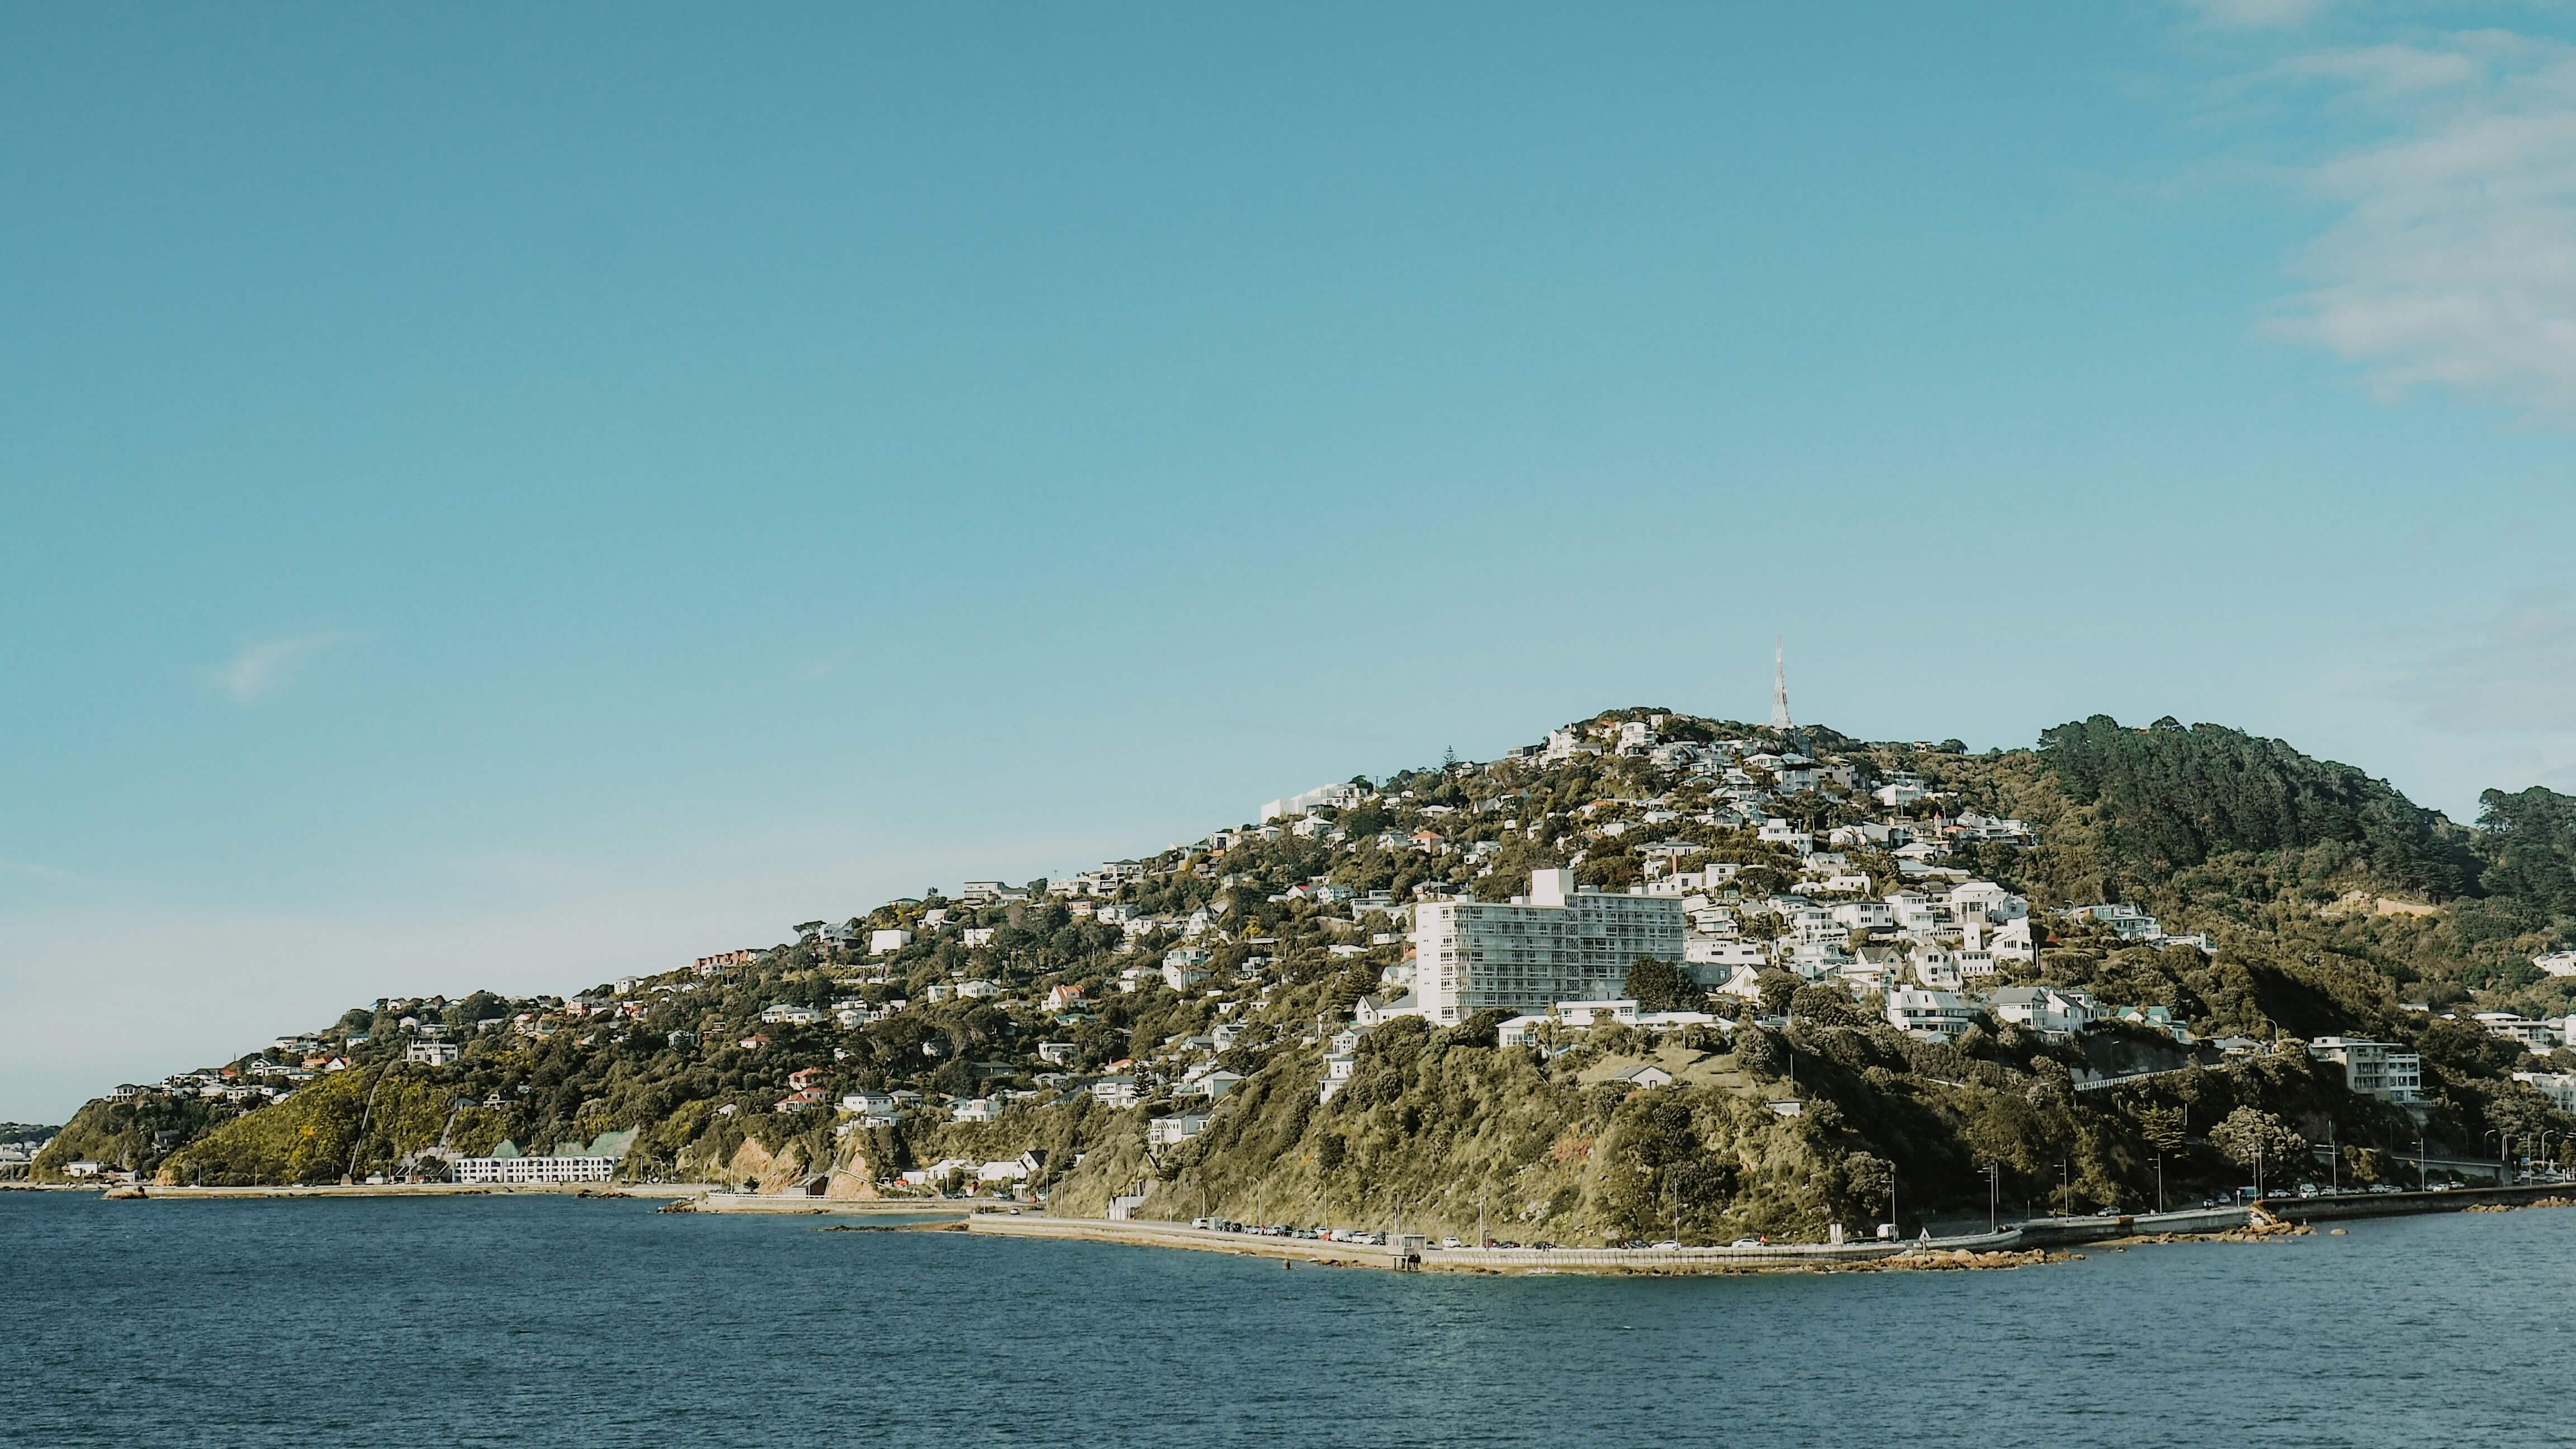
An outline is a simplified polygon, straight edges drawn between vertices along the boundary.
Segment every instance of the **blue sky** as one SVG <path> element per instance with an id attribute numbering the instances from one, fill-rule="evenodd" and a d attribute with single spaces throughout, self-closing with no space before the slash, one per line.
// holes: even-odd
<path id="1" fill-rule="evenodd" d="M 554 7 L 17 9 L 0 16 L 0 605 L 0 1116 L 54 1120 L 112 1081 L 208 1062 L 385 992 L 574 989 L 969 876 L 1032 877 L 1188 838 L 1315 782 L 1503 747 L 1619 703 L 1758 717 L 1781 634 L 1800 715 L 1860 734 L 2012 745 L 2087 712 L 2234 722 L 2361 765 L 2462 816 L 2486 784 L 2576 786 L 2576 621 L 2565 588 L 2576 375 L 2576 28 L 2565 6 L 2210 0 L 2198 4 L 1225 8 Z"/>

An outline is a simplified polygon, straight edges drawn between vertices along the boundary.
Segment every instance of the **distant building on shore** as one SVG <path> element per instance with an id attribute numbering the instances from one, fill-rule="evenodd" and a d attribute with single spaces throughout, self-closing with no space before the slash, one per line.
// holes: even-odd
<path id="1" fill-rule="evenodd" d="M 522 1154 L 513 1143 L 504 1140 L 489 1157 L 455 1159 L 456 1181 L 461 1184 L 502 1185 L 609 1182 L 636 1133 L 633 1129 L 603 1133 L 589 1144 L 559 1144 L 551 1155 Z"/>

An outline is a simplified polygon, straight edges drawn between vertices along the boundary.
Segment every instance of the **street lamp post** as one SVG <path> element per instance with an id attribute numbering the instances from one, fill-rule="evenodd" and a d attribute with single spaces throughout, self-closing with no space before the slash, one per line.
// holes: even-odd
<path id="1" fill-rule="evenodd" d="M 1989 1234 L 1994 1234 L 1998 1229 L 1999 1199 L 1999 1164 L 1989 1163 L 1985 1170 L 1990 1180 L 1990 1215 Z"/>

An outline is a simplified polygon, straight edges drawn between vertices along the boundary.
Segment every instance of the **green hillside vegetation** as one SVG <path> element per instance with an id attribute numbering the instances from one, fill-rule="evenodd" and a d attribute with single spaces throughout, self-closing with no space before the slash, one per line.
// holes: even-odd
<path id="1" fill-rule="evenodd" d="M 1764 813 L 1817 836 L 1874 821 L 1932 834 L 1967 811 L 2026 822 L 2031 843 L 1963 841 L 1945 863 L 2029 897 L 2041 949 L 1987 983 L 2078 987 L 2113 1005 L 2162 1008 L 2202 1041 L 2241 1038 L 2259 1049 L 2222 1058 L 2151 1028 L 2114 1025 L 2065 1041 L 1985 1020 L 1955 1044 L 1921 1041 L 1884 1024 L 1876 998 L 1769 974 L 1759 1024 L 1659 1037 L 1605 1025 L 1562 1054 L 1497 1045 L 1493 1015 L 1443 1030 L 1403 1017 L 1360 1035 L 1349 1082 L 1319 1101 L 1327 1042 L 1405 957 L 1394 910 L 1430 884 L 1507 900 L 1541 867 L 1571 865 L 1580 884 L 1623 891 L 1664 866 L 1736 865 L 1732 896 L 1748 906 L 1799 885 L 1801 857 L 1726 810 L 1741 789 L 1713 769 L 1609 752 L 1426 767 L 1368 783 L 1357 806 L 1316 812 L 1311 833 L 1241 831 L 1146 858 L 1115 901 L 1159 923 L 1138 933 L 1051 894 L 969 905 L 934 890 L 825 924 L 715 974 L 669 971 L 560 998 L 390 999 L 349 1011 L 313 1040 L 346 1070 L 307 1068 L 303 1049 L 246 1054 L 202 1080 L 291 1085 L 273 1106 L 176 1091 L 90 1103 L 36 1162 L 39 1177 L 87 1159 L 176 1183 L 239 1184 L 414 1173 L 509 1142 L 535 1152 L 634 1128 L 621 1174 L 780 1188 L 829 1171 L 837 1190 L 884 1191 L 898 1171 L 1037 1153 L 1054 1209 L 1091 1214 L 1142 1185 L 1150 1215 L 1431 1227 L 1532 1240 L 1813 1235 L 1897 1215 L 1982 1206 L 1990 1166 L 2010 1207 L 2151 1205 L 2160 1157 L 2172 1191 L 2242 1179 L 2231 1146 L 2294 1138 L 2351 1147 L 2354 1171 L 2379 1172 L 2419 1139 L 2464 1156 L 2493 1151 L 2493 1135 L 2576 1130 L 2513 1070 L 2576 1069 L 2567 1052 L 2532 1056 L 2454 1014 L 2477 1008 L 2555 1017 L 2576 1009 L 2576 983 L 2536 972 L 2529 956 L 2576 940 L 2576 800 L 2541 789 L 2487 794 L 2478 824 L 2456 825 L 2359 771 L 2216 725 L 2125 727 L 2103 716 L 2047 731 L 2037 749 L 1983 753 L 1768 731 L 1636 708 L 1576 724 L 1596 740 L 1643 721 L 1665 742 L 1739 741 Z M 2346 1090 L 2295 1043 L 2328 1034 L 2404 1042 L 2424 1060 L 2423 1118 Z M 1642 962 L 1628 982 L 1644 1009 L 1749 1014 L 1666 963 Z M 2054 907 L 2126 901 L 2210 948 L 2127 943 Z M 918 1093 L 894 1127 L 781 1101 L 795 1072 L 823 1093 Z M 1791 793 L 1754 755 L 1801 746 L 1842 775 Z M 1856 838 L 1836 848 L 1883 893 L 1904 883 L 1889 844 Z M 1209 977 L 1178 992 L 1156 976 L 1188 917 Z M 1178 1090 L 1193 1061 L 1244 1075 L 1216 1104 Z M 452 1066 L 400 1061 L 424 1027 L 442 1028 L 463 1054 Z M 1186 1144 L 1148 1149 L 1149 1121 L 1205 1112 L 1207 1129 Z M 1135 1076 L 1140 1105 L 1116 1109 L 1084 1089 L 1109 1070 Z M 1933 795 L 1884 808 L 1866 792 L 1904 771 Z M 918 938 L 883 959 L 859 951 L 866 930 L 894 926 Z M 2106 1091 L 2076 1091 L 2081 1075 L 2168 1070 Z M 949 1122 L 943 1103 L 1001 1103 L 998 1121 Z M 777 1006 L 827 1012 L 810 1026 L 760 1023 Z M 1650 1064 L 1675 1080 L 1647 1089 L 1613 1079 Z M 998 995 L 931 1000 L 963 981 L 991 982 Z M 1745 912 L 1748 940 L 1780 930 L 1775 918 Z"/>

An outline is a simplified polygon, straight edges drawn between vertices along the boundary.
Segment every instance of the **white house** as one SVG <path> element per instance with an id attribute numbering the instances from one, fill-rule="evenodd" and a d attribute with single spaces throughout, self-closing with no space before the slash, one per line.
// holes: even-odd
<path id="1" fill-rule="evenodd" d="M 1685 939 L 1683 959 L 1686 966 L 1736 969 L 1757 968 L 1770 963 L 1770 951 L 1767 945 L 1726 936 L 1693 935 Z M 1729 971 L 1721 969 L 1712 973 L 1693 972 L 1704 980 L 1706 974 L 1726 975 Z"/>
<path id="2" fill-rule="evenodd" d="M 952 1113 L 952 1120 L 961 1123 L 984 1123 L 998 1120 L 1002 1104 L 1000 1099 L 988 1097 L 960 1101 L 955 1104 Z"/>
<path id="3" fill-rule="evenodd" d="M 1968 881 L 1954 886 L 1947 897 L 1951 910 L 1963 921 L 1974 915 L 1994 923 L 2025 919 L 2028 914 L 2028 899 L 2007 891 L 1995 883 L 1986 881 Z"/>
<path id="4" fill-rule="evenodd" d="M 459 1046 L 451 1042 L 424 1040 L 410 1043 L 406 1046 L 403 1059 L 407 1063 L 443 1066 L 455 1063 L 461 1054 Z"/>
<path id="5" fill-rule="evenodd" d="M 2106 927 L 2123 940 L 2154 941 L 2162 935 L 2157 919 L 2125 904 L 2098 904 L 2066 908 L 2061 914 L 2071 919 L 2092 921 Z"/>
<path id="6" fill-rule="evenodd" d="M 1183 1113 L 1154 1119 L 1147 1124 L 1148 1145 L 1155 1147 L 1168 1147 L 1187 1142 L 1204 1131 L 1210 1119 L 1205 1113 Z"/>
<path id="7" fill-rule="evenodd" d="M 1896 909 L 1885 901 L 1864 900 L 1839 903 L 1830 908 L 1830 917 L 1835 923 L 1847 929 L 1869 929 L 1892 928 L 1897 925 Z"/>
<path id="8" fill-rule="evenodd" d="M 1995 992 L 1993 1011 L 1997 1019 L 2051 1034 L 2074 1034 L 2086 1029 L 2102 1014 L 2093 999 L 2086 992 L 2042 986 L 2006 987 Z"/>
<path id="9" fill-rule="evenodd" d="M 2035 961 L 2036 950 L 2030 923 L 2026 918 L 2005 923 L 1985 943 L 1983 949 L 1997 962 L 2015 962 L 2027 964 Z"/>
<path id="10" fill-rule="evenodd" d="M 1327 1103 L 1351 1077 L 1355 1069 L 1356 1056 L 1350 1051 L 1335 1051 L 1324 1058 L 1324 1075 L 1320 1088 L 1319 1099 Z"/>
<path id="11" fill-rule="evenodd" d="M 1042 1165 L 1042 1159 L 1038 1153 L 1029 1150 L 1013 1158 L 987 1161 L 977 1169 L 978 1182 L 994 1183 L 1024 1180 L 1036 1174 Z"/>
<path id="12" fill-rule="evenodd" d="M 766 1008 L 761 1012 L 759 1020 L 762 1024 L 800 1026 L 819 1024 L 824 1018 L 824 1013 L 808 1007 L 785 1003 L 777 1003 Z"/>
<path id="13" fill-rule="evenodd" d="M 1721 982 L 1710 989 L 1715 993 L 1751 1002 L 1758 1002 L 1762 995 L 1758 979 L 1759 967 L 1754 964 L 1739 964 Z"/>
<path id="14" fill-rule="evenodd" d="M 1976 1005 L 1951 991 L 1898 987 L 1886 993 L 1884 1010 L 1885 1020 L 1898 1029 L 1946 1040 L 1954 1038 L 1967 1029 L 1977 1014 Z"/>
<path id="15" fill-rule="evenodd" d="M 1180 1095 L 1201 1096 L 1213 1101 L 1229 1094 L 1245 1079 L 1243 1075 L 1226 1068 L 1209 1064 L 1196 1069 L 1186 1075 L 1177 1090 Z"/>
<path id="16" fill-rule="evenodd" d="M 871 931 L 869 949 L 871 954 L 884 955 L 896 952 L 911 944 L 914 939 L 913 932 L 902 928 L 885 928 Z"/>

